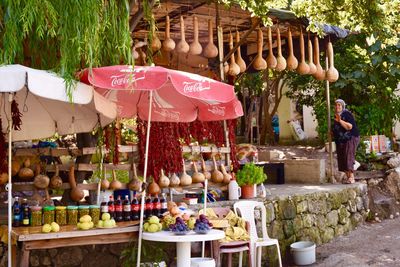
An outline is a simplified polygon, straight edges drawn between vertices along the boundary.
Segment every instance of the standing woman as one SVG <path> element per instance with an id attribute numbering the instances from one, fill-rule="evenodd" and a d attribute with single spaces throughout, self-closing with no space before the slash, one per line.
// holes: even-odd
<path id="1" fill-rule="evenodd" d="M 345 108 L 345 102 L 341 99 L 337 99 L 335 102 L 335 116 L 333 128 L 333 134 L 336 145 L 337 156 L 338 164 L 338 168 L 340 172 L 345 172 L 347 178 L 342 182 L 345 183 L 350 184 L 355 182 L 354 173 L 355 154 L 360 140 L 359 131 L 352 113 Z"/>

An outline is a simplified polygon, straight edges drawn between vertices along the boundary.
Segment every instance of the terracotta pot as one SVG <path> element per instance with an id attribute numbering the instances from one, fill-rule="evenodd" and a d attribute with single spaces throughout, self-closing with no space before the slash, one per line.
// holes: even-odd
<path id="1" fill-rule="evenodd" d="M 241 198 L 244 199 L 250 199 L 254 198 L 254 185 L 242 185 L 241 188 Z"/>

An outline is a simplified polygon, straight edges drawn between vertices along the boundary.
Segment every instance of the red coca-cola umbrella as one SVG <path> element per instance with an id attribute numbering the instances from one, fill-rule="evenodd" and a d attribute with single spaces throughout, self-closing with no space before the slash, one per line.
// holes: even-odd
<path id="1" fill-rule="evenodd" d="M 80 81 L 93 85 L 99 93 L 116 103 L 118 107 L 120 117 L 133 117 L 137 115 L 144 120 L 148 120 L 150 101 L 152 104 L 151 121 L 178 122 L 189 122 L 198 119 L 204 121 L 214 121 L 237 118 L 243 115 L 243 109 L 234 92 L 233 86 L 195 74 L 174 70 L 156 66 L 134 66 L 119 65 L 91 69 L 91 70 L 85 69 Z M 149 98 L 152 92 L 152 99 Z"/>
<path id="2" fill-rule="evenodd" d="M 151 121 L 176 122 L 190 122 L 198 119 L 204 121 L 217 121 L 237 118 L 243 115 L 243 109 L 234 92 L 233 86 L 195 74 L 154 66 L 136 66 L 119 65 L 106 67 L 87 69 L 82 72 L 81 81 L 94 86 L 96 91 L 117 104 L 120 117 L 132 117 L 137 116 L 148 121 L 145 155 L 148 155 L 148 151 Z M 140 267 L 141 246 L 145 197 L 145 190 L 142 194 L 138 247 L 137 267 Z M 148 157 L 146 157 L 144 167 L 144 180 L 146 181 L 148 162 Z M 207 191 L 207 179 L 205 185 L 205 196 Z M 206 210 L 206 196 L 203 209 Z"/>

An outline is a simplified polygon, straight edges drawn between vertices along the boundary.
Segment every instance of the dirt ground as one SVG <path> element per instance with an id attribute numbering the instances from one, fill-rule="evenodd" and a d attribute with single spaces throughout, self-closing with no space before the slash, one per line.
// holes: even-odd
<path id="1" fill-rule="evenodd" d="M 329 243 L 317 246 L 317 263 L 308 266 L 317 267 L 345 267 L 382 266 L 389 267 L 400 266 L 400 217 L 396 217 L 398 218 L 385 220 L 380 223 L 367 223 L 352 231 L 347 235 L 336 238 Z"/>

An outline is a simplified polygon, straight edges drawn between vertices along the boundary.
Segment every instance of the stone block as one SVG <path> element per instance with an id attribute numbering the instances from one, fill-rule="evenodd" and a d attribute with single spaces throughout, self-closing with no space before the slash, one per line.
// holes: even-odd
<path id="1" fill-rule="evenodd" d="M 350 218 L 351 224 L 355 227 L 356 227 L 361 224 L 362 224 L 364 220 L 363 221 L 363 216 L 359 213 L 355 213 L 350 216 Z"/>
<path id="2" fill-rule="evenodd" d="M 335 210 L 340 208 L 342 203 L 341 200 L 341 196 L 339 192 L 329 193 L 329 200 L 331 207 L 332 210 Z"/>
<path id="3" fill-rule="evenodd" d="M 281 240 L 285 238 L 284 232 L 283 229 L 282 222 L 276 220 L 272 222 L 269 228 L 269 234 L 271 238 L 275 238 L 279 240 Z"/>
<path id="4" fill-rule="evenodd" d="M 293 201 L 287 200 L 281 200 L 283 201 L 279 201 L 280 217 L 280 218 L 285 219 L 294 219 L 296 215 L 297 209 L 296 211 L 296 207 Z"/>
<path id="5" fill-rule="evenodd" d="M 321 229 L 326 227 L 327 223 L 327 219 L 326 219 L 325 215 L 316 215 L 315 226 L 316 226 Z"/>
<path id="6" fill-rule="evenodd" d="M 274 219 L 275 221 L 275 216 L 274 205 L 271 203 L 269 203 L 265 205 L 266 211 L 266 223 L 268 224 L 272 222 Z"/>
<path id="7" fill-rule="evenodd" d="M 348 205 L 348 210 L 352 213 L 357 212 L 357 208 L 356 201 L 354 200 L 349 200 Z"/>
<path id="8" fill-rule="evenodd" d="M 357 196 L 357 194 L 355 190 L 353 189 L 348 189 L 348 199 L 350 200 L 354 200 Z"/>
<path id="9" fill-rule="evenodd" d="M 336 226 L 335 231 L 335 237 L 337 237 L 343 235 L 344 235 L 345 231 L 345 227 L 344 226 L 339 224 L 339 225 Z"/>
<path id="10" fill-rule="evenodd" d="M 300 201 L 302 202 L 298 202 L 296 206 L 297 212 L 299 214 L 303 213 L 308 211 L 308 202 L 306 201 Z"/>
<path id="11" fill-rule="evenodd" d="M 294 232 L 296 233 L 298 232 L 304 227 L 302 217 L 301 215 L 297 215 L 294 220 L 293 223 Z"/>
<path id="12" fill-rule="evenodd" d="M 301 235 L 300 240 L 309 240 L 314 242 L 317 244 L 322 244 L 321 236 L 320 235 L 319 229 L 315 227 L 311 228 L 305 228 L 301 231 Z"/>
<path id="13" fill-rule="evenodd" d="M 357 212 L 358 211 L 360 211 L 364 209 L 364 203 L 362 198 L 361 197 L 357 197 L 355 201 L 356 201 Z"/>
<path id="14" fill-rule="evenodd" d="M 287 238 L 294 235 L 295 231 L 294 230 L 294 221 L 292 220 L 284 220 L 283 223 L 283 228 L 286 239 Z"/>
<path id="15" fill-rule="evenodd" d="M 325 159 L 299 159 L 295 160 L 284 160 L 285 183 L 299 183 L 316 184 L 320 184 L 324 182 L 326 177 L 325 170 Z"/>
<path id="16" fill-rule="evenodd" d="M 341 207 L 339 210 L 338 214 L 339 216 L 339 223 L 342 224 L 346 224 L 348 222 L 350 214 L 347 209 L 346 207 Z"/>
<path id="17" fill-rule="evenodd" d="M 328 211 L 327 203 L 324 199 L 321 199 L 317 200 L 309 200 L 308 203 L 308 209 L 310 213 L 317 214 L 326 214 Z"/>
<path id="18" fill-rule="evenodd" d="M 303 216 L 302 214 L 303 223 L 302 223 L 304 227 L 308 228 L 313 226 L 315 219 L 315 215 L 311 214 L 304 214 Z"/>
<path id="19" fill-rule="evenodd" d="M 333 210 L 326 215 L 327 225 L 330 226 L 335 226 L 337 225 L 339 220 L 338 212 L 337 210 Z"/>
<path id="20" fill-rule="evenodd" d="M 329 227 L 325 227 L 327 228 L 320 229 L 320 231 L 321 239 L 322 243 L 327 243 L 331 241 L 335 236 L 335 232 L 333 228 Z"/>

